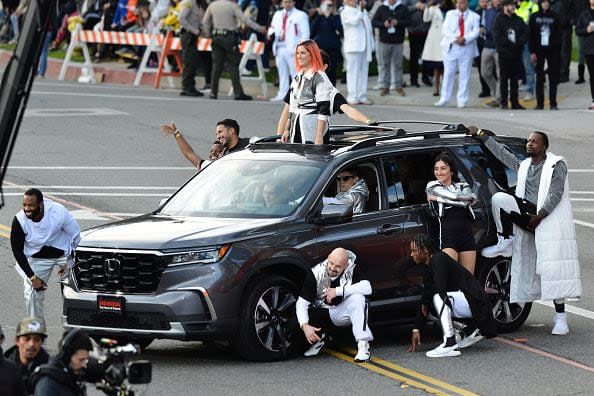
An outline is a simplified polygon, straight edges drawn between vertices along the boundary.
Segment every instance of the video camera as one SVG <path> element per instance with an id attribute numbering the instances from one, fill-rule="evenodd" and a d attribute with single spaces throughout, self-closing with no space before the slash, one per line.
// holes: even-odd
<path id="1" fill-rule="evenodd" d="M 134 391 L 130 385 L 143 384 L 147 384 L 151 382 L 152 378 L 152 363 L 147 360 L 132 360 L 132 356 L 136 355 L 140 353 L 140 349 L 137 345 L 129 344 L 122 346 L 117 346 L 117 341 L 105 338 L 102 338 L 98 349 L 90 354 L 85 376 L 85 382 L 95 383 L 96 388 L 102 391 L 107 395 L 135 395 Z"/>

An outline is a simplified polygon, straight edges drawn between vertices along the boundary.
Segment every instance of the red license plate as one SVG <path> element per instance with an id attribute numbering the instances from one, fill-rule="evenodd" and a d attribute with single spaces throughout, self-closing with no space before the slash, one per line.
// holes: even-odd
<path id="1" fill-rule="evenodd" d="M 125 309 L 125 298 L 118 296 L 97 296 L 97 306 L 99 312 L 107 312 L 117 314 L 122 314 Z"/>

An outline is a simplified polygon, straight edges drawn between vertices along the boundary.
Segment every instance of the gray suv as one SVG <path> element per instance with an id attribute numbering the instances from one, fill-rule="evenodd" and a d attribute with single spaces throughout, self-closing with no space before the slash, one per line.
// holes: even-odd
<path id="1" fill-rule="evenodd" d="M 95 337 L 107 335 L 148 345 L 155 338 L 186 340 L 227 340 L 232 342 L 243 357 L 254 360 L 277 360 L 296 352 L 300 343 L 294 315 L 296 297 L 306 271 L 340 245 L 357 254 L 357 263 L 366 268 L 374 290 L 370 303 L 370 319 L 373 326 L 412 323 L 420 298 L 423 269 L 409 261 L 409 241 L 418 233 L 432 231 L 435 221 L 427 205 L 424 189 L 426 182 L 433 179 L 432 158 L 446 150 L 456 159 L 460 178 L 470 183 L 477 193 L 475 235 L 479 249 L 496 240 L 489 207 L 491 195 L 496 191 L 514 189 L 516 175 L 493 157 L 476 139 L 465 136 L 463 126 L 441 124 L 432 131 L 410 132 L 383 123 L 380 127 L 334 127 L 332 144 L 322 146 L 287 144 L 261 141 L 216 161 L 194 176 L 158 209 L 146 215 L 93 228 L 84 232 L 76 254 L 76 263 L 63 289 L 63 326 L 84 328 Z M 509 299 L 509 258 L 486 259 L 478 257 L 477 274 L 492 299 L 494 316 L 503 331 L 518 328 L 529 315 L 530 304 L 510 304 Z M 333 197 L 337 192 L 336 175 L 343 170 L 355 167 L 366 182 L 370 192 L 365 212 L 353 215 L 352 207 L 339 204 L 323 205 L 323 197 Z M 516 138 L 496 138 L 517 154 L 524 152 L 524 142 Z"/>

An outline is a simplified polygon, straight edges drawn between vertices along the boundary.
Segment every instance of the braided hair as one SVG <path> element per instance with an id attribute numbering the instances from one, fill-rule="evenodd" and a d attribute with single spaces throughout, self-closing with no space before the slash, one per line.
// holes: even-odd
<path id="1" fill-rule="evenodd" d="M 411 241 L 416 247 L 419 251 L 423 251 L 426 249 L 429 253 L 431 255 L 438 250 L 435 242 L 432 237 L 428 234 L 421 233 L 415 236 Z"/>

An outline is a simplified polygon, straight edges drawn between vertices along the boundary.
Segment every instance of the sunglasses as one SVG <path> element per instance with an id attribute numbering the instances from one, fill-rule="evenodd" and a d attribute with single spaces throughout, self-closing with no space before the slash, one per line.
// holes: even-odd
<path id="1" fill-rule="evenodd" d="M 336 179 L 338 182 L 345 181 L 345 182 L 350 180 L 354 178 L 356 176 L 349 175 L 347 176 L 337 176 Z"/>

